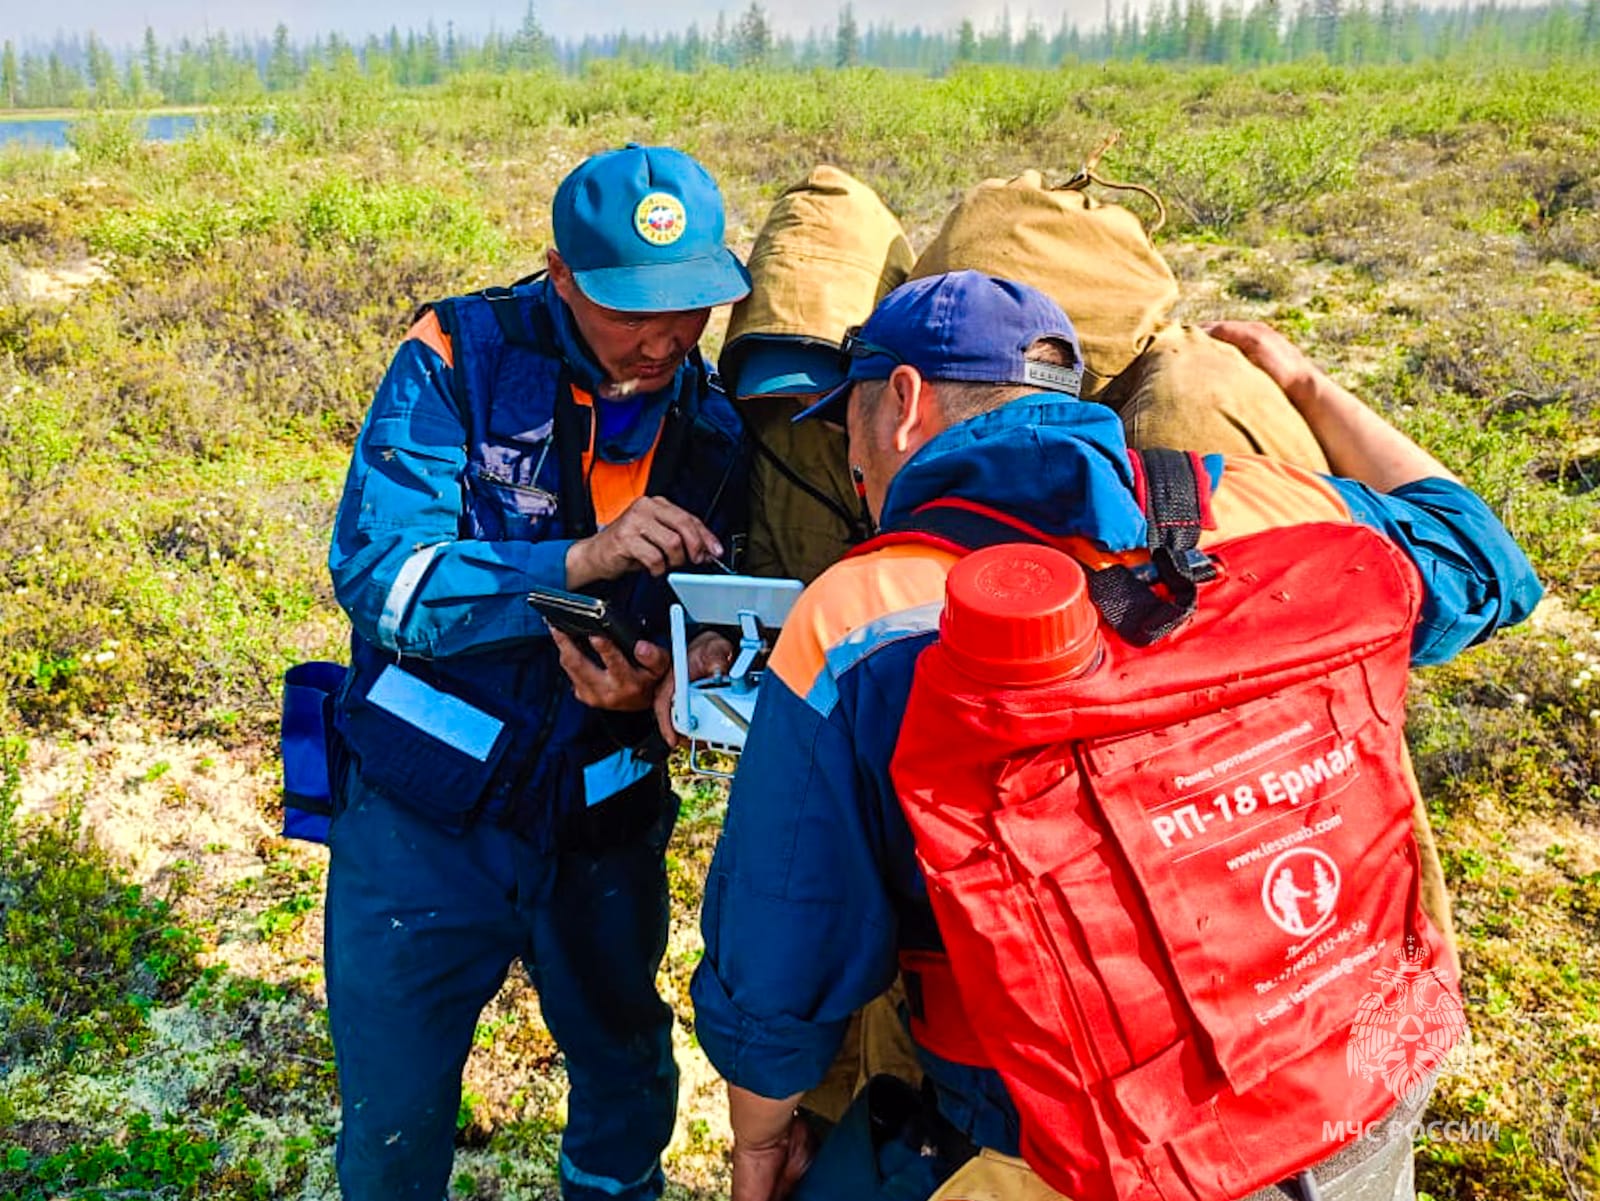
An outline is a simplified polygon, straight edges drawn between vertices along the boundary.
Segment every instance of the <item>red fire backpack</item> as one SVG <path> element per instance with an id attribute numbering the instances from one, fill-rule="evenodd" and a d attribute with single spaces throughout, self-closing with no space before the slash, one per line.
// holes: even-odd
<path id="1" fill-rule="evenodd" d="M 1399 548 L 1366 527 L 1327 523 L 1267 531 L 1196 550 L 1207 494 L 1192 456 L 1147 452 L 1139 468 L 1151 530 L 1150 565 L 1095 559 L 1086 588 L 1099 611 L 1097 656 L 1075 677 L 1021 685 L 973 675 L 985 658 L 1039 642 L 1013 607 L 1051 567 L 1053 549 L 994 544 L 1052 540 L 1000 514 L 938 501 L 880 540 L 929 542 L 992 559 L 958 580 L 975 555 L 954 567 L 939 641 L 921 654 L 892 769 L 948 957 L 906 955 L 917 1042 L 946 1059 L 997 1068 L 1020 1112 L 1023 1156 L 1046 1182 L 1075 1201 L 1222 1201 L 1245 1196 L 1324 1159 L 1428 1080 L 1463 1027 L 1453 952 L 1423 914 L 1403 727 L 1411 635 L 1420 604 L 1420 577 Z M 958 583 L 978 608 L 957 613 Z"/>

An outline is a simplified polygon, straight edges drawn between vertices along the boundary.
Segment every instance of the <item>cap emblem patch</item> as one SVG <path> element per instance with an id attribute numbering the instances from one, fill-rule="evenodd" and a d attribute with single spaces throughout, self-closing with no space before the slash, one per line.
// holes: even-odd
<path id="1" fill-rule="evenodd" d="M 635 208 L 634 225 L 637 233 L 647 242 L 656 246 L 665 246 L 673 244 L 681 238 L 686 228 L 686 213 L 682 202 L 675 196 L 662 192 L 652 192 L 644 197 Z"/>

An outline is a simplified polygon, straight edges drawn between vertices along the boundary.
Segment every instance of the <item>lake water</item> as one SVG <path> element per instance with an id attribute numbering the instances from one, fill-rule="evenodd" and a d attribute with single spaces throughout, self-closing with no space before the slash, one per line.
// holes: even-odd
<path id="1" fill-rule="evenodd" d="M 12 143 L 64 148 L 68 145 L 67 132 L 73 121 L 69 119 L 0 120 L 0 146 Z M 183 137 L 194 131 L 197 117 L 193 114 L 165 114 L 145 118 L 145 138 L 156 141 L 172 141 Z"/>

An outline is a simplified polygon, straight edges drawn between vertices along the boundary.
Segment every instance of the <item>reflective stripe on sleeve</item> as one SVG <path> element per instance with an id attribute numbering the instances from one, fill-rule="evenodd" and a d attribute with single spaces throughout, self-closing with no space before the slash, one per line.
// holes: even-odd
<path id="1" fill-rule="evenodd" d="M 383 611 L 378 621 L 377 632 L 380 645 L 389 650 L 398 651 L 398 630 L 409 611 L 416 592 L 427 569 L 444 544 L 438 543 L 418 549 L 402 565 L 386 597 Z"/>

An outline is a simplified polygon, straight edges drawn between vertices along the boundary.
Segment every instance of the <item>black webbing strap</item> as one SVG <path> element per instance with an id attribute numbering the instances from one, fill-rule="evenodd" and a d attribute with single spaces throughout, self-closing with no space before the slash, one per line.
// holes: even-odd
<path id="1" fill-rule="evenodd" d="M 863 504 L 858 512 L 852 513 L 797 472 L 786 462 L 751 429 L 747 425 L 746 433 L 756 453 L 770 464 L 791 484 L 813 499 L 845 523 L 849 531 L 849 540 L 852 545 L 863 542 L 871 535 L 870 517 Z"/>
<path id="2" fill-rule="evenodd" d="M 1102 616 L 1124 641 L 1136 646 L 1148 646 L 1173 633 L 1192 615 L 1197 603 L 1198 584 L 1214 577 L 1217 569 L 1208 557 L 1196 549 L 1202 521 L 1201 482 L 1196 457 L 1185 452 L 1155 450 L 1129 453 L 1142 461 L 1146 484 L 1144 505 L 1154 577 L 1166 588 L 1167 597 L 1156 590 L 1148 572 L 1119 564 L 1085 571 L 1090 597 Z M 1016 541 L 1055 546 L 1055 541 L 1026 526 L 1010 522 L 1001 513 L 934 503 L 915 511 L 879 535 L 891 541 L 906 534 L 917 535 L 967 551 Z"/>
<path id="3" fill-rule="evenodd" d="M 454 347 L 458 337 L 453 304 L 449 301 L 424 303 L 415 310 L 408 328 L 412 327 L 430 312 L 434 314 L 446 339 Z M 473 434 L 470 428 L 470 406 L 468 402 L 464 372 L 452 370 L 450 374 L 452 399 L 455 405 L 457 415 L 469 440 Z"/>
<path id="4" fill-rule="evenodd" d="M 1198 583 L 1216 576 L 1214 563 L 1197 549 L 1203 516 L 1201 469 L 1193 453 L 1163 449 L 1128 452 L 1144 479 L 1143 509 L 1147 524 L 1147 544 L 1155 577 L 1167 590 L 1164 596 L 1144 572 L 1118 563 L 1087 574 L 1090 595 L 1105 620 L 1132 646 L 1149 646 L 1173 633 L 1191 617 L 1197 605 Z"/>
<path id="5" fill-rule="evenodd" d="M 1135 579 L 1137 594 L 1115 578 L 1100 586 L 1112 591 L 1111 604 L 1127 604 L 1142 641 L 1128 640 L 1136 645 L 1148 645 L 1172 633 L 1194 613 L 1199 583 L 1215 577 L 1216 569 L 1209 557 L 1197 550 L 1202 522 L 1201 469 L 1194 453 L 1165 449 L 1152 449 L 1134 453 L 1143 468 L 1145 484 L 1144 508 L 1152 563 L 1171 600 L 1164 600 L 1147 585 Z M 1108 572 L 1132 575 L 1128 568 L 1107 568 Z"/>

